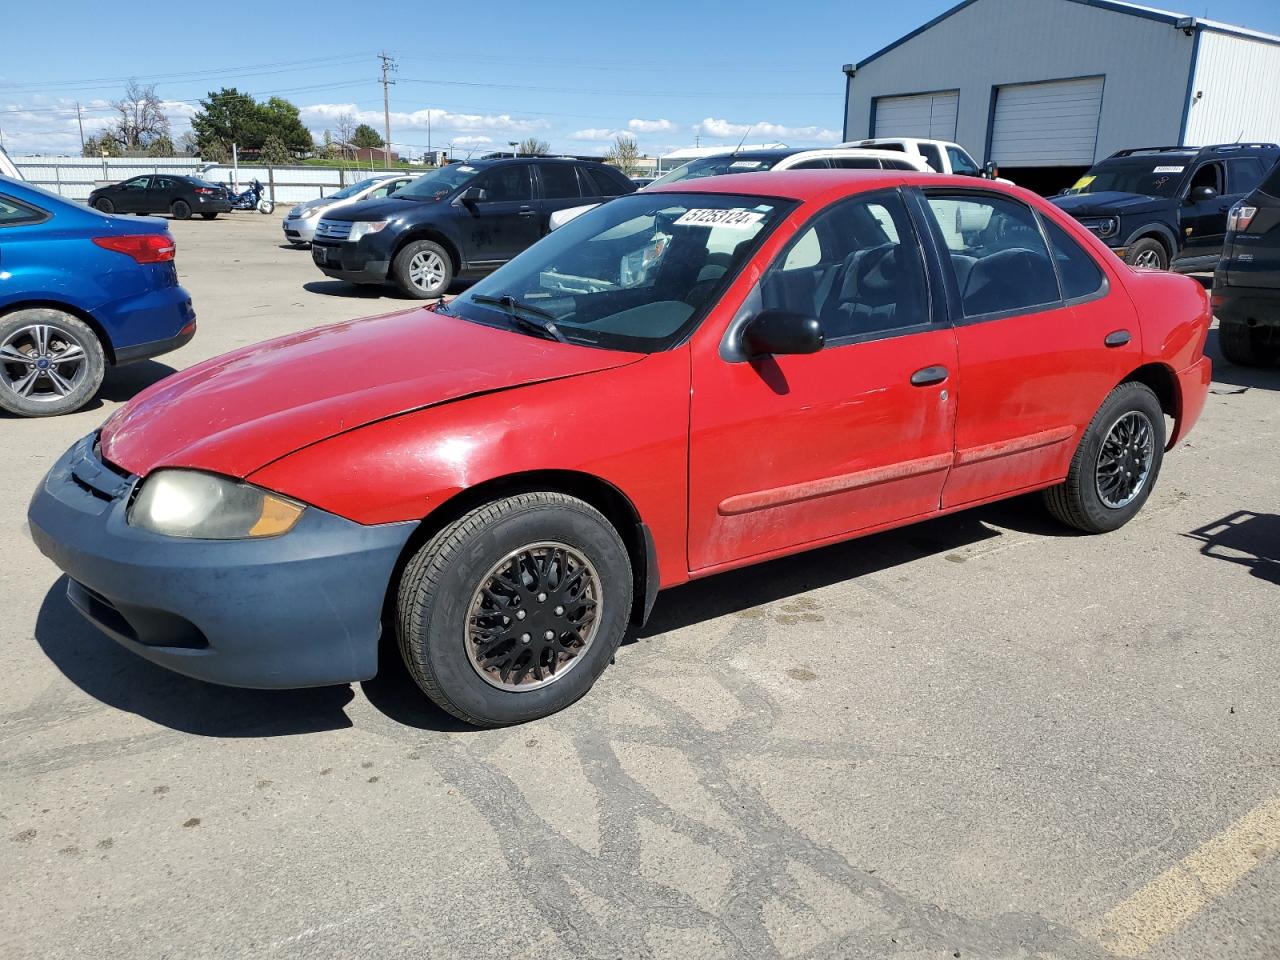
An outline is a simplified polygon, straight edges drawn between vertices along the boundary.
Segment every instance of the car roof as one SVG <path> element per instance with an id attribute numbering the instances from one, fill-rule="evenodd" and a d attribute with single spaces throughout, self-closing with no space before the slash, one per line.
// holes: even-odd
<path id="1" fill-rule="evenodd" d="M 792 170 L 732 174 L 681 181 L 655 188 L 647 188 L 644 195 L 659 193 L 699 193 L 732 194 L 790 199 L 799 201 L 820 200 L 828 197 L 907 185 L 925 188 L 952 187 L 975 190 L 974 178 L 900 170 Z M 980 189 L 1022 196 L 1025 191 L 992 181 L 982 181 Z"/>

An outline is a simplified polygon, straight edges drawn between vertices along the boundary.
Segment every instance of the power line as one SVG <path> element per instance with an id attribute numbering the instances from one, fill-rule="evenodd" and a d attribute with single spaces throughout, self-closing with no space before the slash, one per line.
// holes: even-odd
<path id="1" fill-rule="evenodd" d="M 134 80 L 153 83 L 224 76 L 231 74 L 250 75 L 269 75 L 292 72 L 298 69 L 317 69 L 357 62 L 367 62 L 367 52 L 333 57 L 321 57 L 236 67 L 223 67 L 212 69 L 159 74 L 50 81 L 27 81 L 21 84 L 0 84 L 0 94 L 10 92 L 40 91 L 51 88 L 69 88 L 88 87 L 93 84 L 119 84 Z"/>
<path id="2" fill-rule="evenodd" d="M 634 96 L 694 99 L 716 98 L 721 99 L 749 99 L 754 100 L 762 98 L 785 99 L 835 99 L 841 97 L 843 93 L 780 93 L 775 91 L 743 93 L 726 93 L 719 91 L 686 92 L 682 91 L 596 89 L 550 87 L 486 82 L 447 80 L 438 78 L 402 78 L 405 82 L 426 84 L 558 93 L 570 93 L 580 95 Z"/>

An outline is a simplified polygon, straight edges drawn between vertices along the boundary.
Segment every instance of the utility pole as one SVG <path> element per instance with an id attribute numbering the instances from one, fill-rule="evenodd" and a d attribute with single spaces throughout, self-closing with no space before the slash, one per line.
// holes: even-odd
<path id="1" fill-rule="evenodd" d="M 80 102 L 76 102 L 77 117 L 79 128 L 81 150 L 82 156 L 84 152 L 84 136 Z"/>
<path id="2" fill-rule="evenodd" d="M 389 100 L 389 86 L 396 81 L 389 79 L 389 72 L 397 68 L 393 57 L 382 51 L 378 56 L 381 61 L 382 78 L 381 82 L 384 88 L 384 167 L 390 168 L 389 158 L 391 146 L 390 135 Z"/>

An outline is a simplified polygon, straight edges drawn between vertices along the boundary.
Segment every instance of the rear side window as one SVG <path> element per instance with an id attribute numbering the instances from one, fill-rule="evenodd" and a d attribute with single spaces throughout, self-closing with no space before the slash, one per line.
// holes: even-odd
<path id="1" fill-rule="evenodd" d="M 1276 197 L 1280 197 L 1280 162 L 1277 162 L 1271 169 L 1262 184 L 1261 190 L 1271 196 Z"/>
<path id="2" fill-rule="evenodd" d="M 910 163 L 904 160 L 903 161 L 887 159 L 882 162 L 885 169 L 906 170 L 917 172 L 915 167 Z"/>
<path id="3" fill-rule="evenodd" d="M 936 172 L 942 172 L 944 169 L 941 153 L 935 145 L 922 143 L 917 146 L 923 158 L 932 168 Z"/>
<path id="4" fill-rule="evenodd" d="M 881 169 L 881 161 L 875 158 L 861 157 L 841 157 L 830 160 L 832 166 L 841 169 Z M 894 161 L 883 164 L 889 167 Z"/>
<path id="5" fill-rule="evenodd" d="M 40 222 L 48 216 L 45 211 L 27 205 L 11 198 L 0 195 L 0 227 L 14 226 Z"/>
<path id="6" fill-rule="evenodd" d="M 1001 197 L 928 193 L 925 198 L 947 246 L 966 318 L 1030 310 L 1036 307 L 1050 307 L 1060 301 L 1057 277 L 1034 212 L 1022 203 Z"/>
<path id="7" fill-rule="evenodd" d="M 603 167 L 585 166 L 579 169 L 588 177 L 595 187 L 593 195 L 609 197 L 623 195 L 632 191 L 633 184 L 626 182 L 624 177 L 619 172 L 616 176 L 611 172 Z"/>
<path id="8" fill-rule="evenodd" d="M 550 200 L 570 198 L 578 199 L 581 195 L 573 164 L 564 163 L 546 163 L 539 165 L 542 182 L 544 198 Z"/>
<path id="9" fill-rule="evenodd" d="M 1264 173 L 1263 163 L 1260 159 L 1251 157 L 1243 157 L 1227 161 L 1228 179 L 1228 192 L 1232 194 L 1245 194 L 1253 191 L 1261 183 Z"/>
<path id="10" fill-rule="evenodd" d="M 809 159 L 794 165 L 790 169 L 828 169 L 830 165 L 826 159 Z"/>
<path id="11" fill-rule="evenodd" d="M 1103 287 L 1105 276 L 1091 255 L 1084 249 L 1059 225 L 1046 217 L 1043 218 L 1058 268 L 1063 298 L 1069 300 L 1087 297 L 1099 292 Z"/>

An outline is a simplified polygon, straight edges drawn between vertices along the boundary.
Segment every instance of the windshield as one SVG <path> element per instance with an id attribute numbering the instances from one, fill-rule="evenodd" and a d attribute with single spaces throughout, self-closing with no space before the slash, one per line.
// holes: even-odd
<path id="1" fill-rule="evenodd" d="M 636 193 L 610 201 L 571 221 L 440 309 L 491 326 L 515 327 L 502 307 L 476 301 L 510 297 L 527 310 L 551 319 L 567 341 L 619 350 L 656 352 L 678 343 L 717 299 L 750 254 L 794 204 L 786 201 L 739 195 Z M 507 300 L 510 310 L 520 309 Z"/>
<path id="2" fill-rule="evenodd" d="M 674 169 L 652 183 L 650 187 L 661 186 L 682 181 L 720 175 L 755 172 L 763 172 L 769 170 L 784 158 L 780 156 L 763 157 L 747 155 L 725 155 L 696 159 Z"/>
<path id="3" fill-rule="evenodd" d="M 1111 191 L 1161 197 L 1173 197 L 1188 165 L 1186 158 L 1174 156 L 1129 158 L 1103 161 L 1092 168 L 1065 192 L 1071 194 L 1101 193 Z"/>
<path id="4" fill-rule="evenodd" d="M 465 163 L 458 163 L 449 165 L 423 175 L 396 191 L 395 197 L 422 200 L 438 200 L 452 192 L 467 181 L 480 173 L 481 167 Z"/>
<path id="5" fill-rule="evenodd" d="M 350 185 L 330 195 L 324 199 L 329 200 L 349 198 L 380 182 L 386 178 L 369 178 Z"/>

